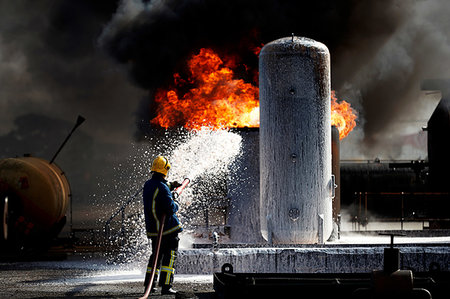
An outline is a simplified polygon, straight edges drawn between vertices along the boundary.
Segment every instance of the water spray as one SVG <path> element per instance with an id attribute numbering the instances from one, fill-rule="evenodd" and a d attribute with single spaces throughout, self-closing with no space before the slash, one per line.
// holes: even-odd
<path id="1" fill-rule="evenodd" d="M 189 236 L 192 223 L 204 215 L 197 212 L 208 203 L 208 199 L 216 199 L 217 191 L 214 187 L 227 180 L 226 174 L 238 172 L 234 161 L 240 156 L 242 138 L 238 133 L 222 130 L 213 130 L 206 128 L 199 131 L 182 131 L 180 135 L 174 136 L 178 139 L 167 139 L 171 147 L 163 148 L 163 139 L 152 148 L 147 144 L 139 145 L 135 154 L 129 164 L 134 166 L 134 175 L 129 175 L 127 169 L 121 172 L 121 176 L 114 184 L 123 188 L 109 188 L 108 193 L 112 190 L 122 191 L 132 185 L 138 186 L 134 195 L 115 194 L 109 193 L 108 196 L 123 197 L 127 199 L 125 203 L 117 202 L 117 207 L 106 224 L 105 231 L 111 236 L 126 236 L 121 243 L 119 257 L 111 256 L 115 259 L 119 258 L 119 262 L 141 262 L 137 257 L 142 258 L 142 263 L 147 255 L 148 247 L 141 245 L 147 241 L 147 237 L 144 233 L 144 214 L 137 212 L 141 202 L 142 183 L 148 179 L 149 161 L 158 153 L 164 153 L 173 166 L 170 170 L 167 180 L 188 183 L 188 190 L 184 191 L 185 186 L 172 190 L 174 199 L 178 200 L 180 207 L 178 216 L 186 229 L 185 233 Z M 119 221 L 120 231 L 112 232 L 112 221 Z M 127 210 L 133 209 L 135 218 L 127 217 Z M 182 181 L 185 178 L 189 178 L 189 182 Z"/>

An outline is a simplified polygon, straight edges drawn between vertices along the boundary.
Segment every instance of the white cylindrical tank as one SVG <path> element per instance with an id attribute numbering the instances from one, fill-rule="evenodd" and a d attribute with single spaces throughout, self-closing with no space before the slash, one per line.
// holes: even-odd
<path id="1" fill-rule="evenodd" d="M 261 235 L 260 228 L 259 210 L 260 201 L 259 180 L 260 176 L 259 169 L 259 128 L 241 128 L 235 130 L 242 138 L 241 156 L 236 161 L 239 167 L 232 167 L 228 184 L 228 196 L 231 201 L 229 211 L 228 225 L 230 226 L 230 241 L 234 243 L 256 244 L 265 243 Z"/>
<path id="2" fill-rule="evenodd" d="M 260 217 L 262 234 L 269 243 L 278 244 L 304 244 L 323 243 L 332 233 L 332 208 L 331 149 L 330 88 L 330 58 L 328 48 L 323 44 L 310 39 L 298 37 L 282 38 L 265 45 L 260 54 L 259 67 L 260 99 Z"/>

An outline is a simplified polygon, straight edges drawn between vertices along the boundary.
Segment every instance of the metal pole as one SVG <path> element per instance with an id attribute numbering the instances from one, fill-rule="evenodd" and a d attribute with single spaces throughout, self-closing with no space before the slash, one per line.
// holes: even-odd
<path id="1" fill-rule="evenodd" d="M 367 192 L 365 192 L 365 211 L 364 209 L 365 215 L 364 220 L 366 225 L 365 226 L 365 230 L 367 231 L 368 220 L 367 213 Z"/>
<path id="2" fill-rule="evenodd" d="M 85 121 L 85 118 L 81 116 L 78 116 L 76 123 L 69 134 L 63 142 L 57 151 L 54 155 L 52 159 L 51 159 L 49 163 L 52 164 L 59 153 L 64 146 L 67 142 L 71 136 L 74 131 Z"/>
<path id="3" fill-rule="evenodd" d="M 403 232 L 404 226 L 403 228 L 404 214 L 404 192 L 401 192 L 401 229 Z"/>
<path id="4" fill-rule="evenodd" d="M 359 194 L 359 204 L 358 219 L 358 231 L 360 231 L 361 217 L 361 197 L 362 193 L 360 191 Z"/>
<path id="5" fill-rule="evenodd" d="M 70 237 L 71 241 L 73 241 L 74 237 L 73 228 L 73 210 L 72 206 L 73 198 L 72 194 L 69 194 L 70 210 Z M 72 242 L 70 243 L 73 244 Z"/>
<path id="6" fill-rule="evenodd" d="M 59 153 L 71 136 L 74 131 L 85 121 L 85 118 L 79 115 L 77 119 L 76 123 L 69 134 L 63 142 L 59 148 L 50 161 L 49 164 L 52 164 Z M 74 236 L 73 231 L 73 218 L 72 216 L 73 212 L 73 208 L 72 204 L 73 196 L 69 194 L 70 198 L 70 236 L 71 240 Z"/>

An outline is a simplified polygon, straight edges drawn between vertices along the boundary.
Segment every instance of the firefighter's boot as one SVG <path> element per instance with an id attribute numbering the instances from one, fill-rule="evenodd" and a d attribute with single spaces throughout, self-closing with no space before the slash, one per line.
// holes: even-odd
<path id="1" fill-rule="evenodd" d="M 161 291 L 161 295 L 176 295 L 178 292 L 171 287 L 169 286 L 163 286 Z"/>

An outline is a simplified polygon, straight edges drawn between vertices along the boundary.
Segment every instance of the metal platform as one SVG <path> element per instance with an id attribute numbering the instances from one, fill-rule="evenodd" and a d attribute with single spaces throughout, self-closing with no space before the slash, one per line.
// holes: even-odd
<path id="1" fill-rule="evenodd" d="M 433 299 L 448 298 L 450 291 L 450 272 L 439 272 L 441 271 L 414 273 L 413 285 L 414 287 L 412 291 L 406 295 L 393 292 L 389 293 L 377 294 L 371 291 L 373 286 L 372 277 L 372 273 L 234 273 L 232 265 L 226 264 L 222 266 L 222 271 L 214 274 L 214 289 L 218 298 L 291 298 L 296 297 L 300 298 L 309 293 L 309 298 L 384 298 L 427 298 L 425 289 L 431 294 Z"/>

